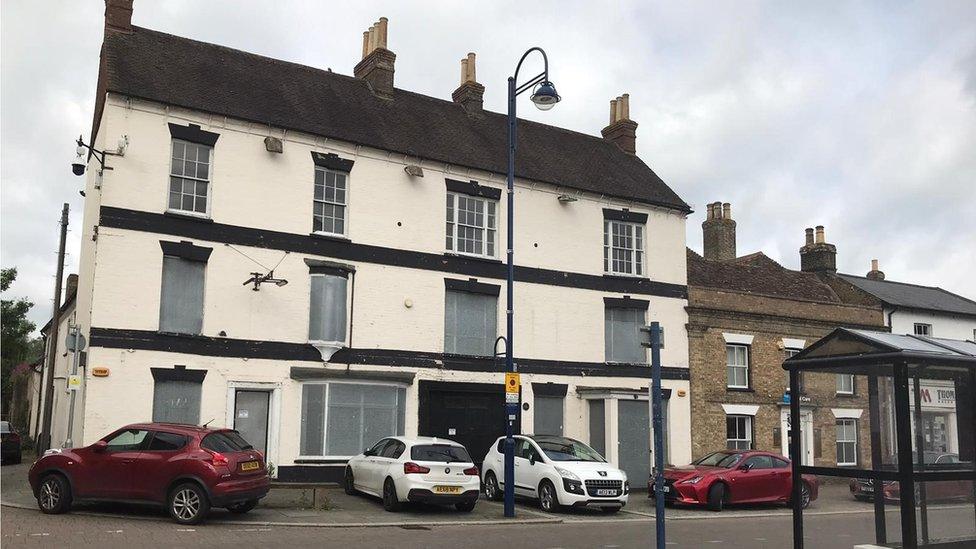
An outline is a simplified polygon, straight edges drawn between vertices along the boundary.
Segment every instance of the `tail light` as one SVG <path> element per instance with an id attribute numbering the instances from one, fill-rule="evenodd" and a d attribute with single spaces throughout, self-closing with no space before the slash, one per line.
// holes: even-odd
<path id="1" fill-rule="evenodd" d="M 404 474 L 425 474 L 430 472 L 430 468 L 421 466 L 412 462 L 408 462 L 404 464 Z"/>
<path id="2" fill-rule="evenodd" d="M 466 475 L 474 476 L 478 476 L 480 475 L 479 470 L 476 466 L 464 470 L 463 473 Z"/>
<path id="3" fill-rule="evenodd" d="M 211 456 L 210 461 L 215 465 L 228 465 L 229 462 L 226 456 L 218 452 L 210 450 L 206 450 Z"/>

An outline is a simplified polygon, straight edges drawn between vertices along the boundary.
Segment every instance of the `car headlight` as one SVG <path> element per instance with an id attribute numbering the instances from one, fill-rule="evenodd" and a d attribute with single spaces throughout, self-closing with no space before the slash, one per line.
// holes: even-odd
<path id="1" fill-rule="evenodd" d="M 701 481 L 703 477 L 701 476 L 696 476 L 692 477 L 681 482 L 684 484 L 696 484 L 700 481 Z"/>
<path id="2" fill-rule="evenodd" d="M 576 474 L 566 469 L 559 467 L 554 468 L 558 474 L 562 477 L 567 479 L 580 481 L 580 478 Z"/>

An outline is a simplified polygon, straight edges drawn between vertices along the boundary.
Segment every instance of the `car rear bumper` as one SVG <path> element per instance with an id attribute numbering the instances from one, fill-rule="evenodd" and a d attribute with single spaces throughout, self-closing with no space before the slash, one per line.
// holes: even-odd
<path id="1" fill-rule="evenodd" d="M 464 503 L 477 501 L 479 494 L 479 490 L 468 490 L 458 494 L 434 494 L 431 490 L 414 488 L 408 491 L 407 500 L 411 502 L 415 502 L 447 505 L 459 503 Z"/>
<path id="2" fill-rule="evenodd" d="M 250 479 L 224 482 L 219 484 L 212 489 L 210 496 L 212 505 L 218 507 L 225 506 L 256 499 L 260 499 L 266 496 L 270 489 L 270 479 L 266 476 L 255 479 Z"/>

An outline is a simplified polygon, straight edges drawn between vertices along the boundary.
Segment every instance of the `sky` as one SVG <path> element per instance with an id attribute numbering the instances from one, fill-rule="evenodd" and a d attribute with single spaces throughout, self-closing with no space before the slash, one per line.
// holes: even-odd
<path id="1" fill-rule="evenodd" d="M 976 2 L 764 2 L 760 1 L 518 2 L 352 2 L 135 0 L 133 24 L 348 74 L 361 56 L 362 32 L 382 15 L 389 18 L 389 46 L 396 54 L 396 87 L 447 99 L 459 83 L 459 61 L 469 50 L 478 53 L 477 79 L 486 86 L 485 109 L 505 110 L 505 82 L 521 54 L 531 46 L 543 46 L 550 60 L 550 75 L 564 101 L 545 113 L 524 104 L 519 113 L 526 118 L 596 135 L 609 121 L 609 99 L 629 92 L 640 157 L 696 210 L 687 223 L 687 245 L 700 252 L 705 205 L 714 201 L 730 202 L 737 224 L 739 255 L 760 250 L 789 268 L 798 268 L 805 227 L 825 225 L 827 241 L 837 245 L 839 271 L 863 275 L 877 258 L 888 279 L 941 287 L 976 300 Z M 75 138 L 90 131 L 105 4 L 97 0 L 71 1 L 2 0 L 0 14 L 0 264 L 19 269 L 18 281 L 3 297 L 26 297 L 36 303 L 30 317 L 41 326 L 51 313 L 61 203 L 71 204 L 66 272 L 76 272 L 80 239 L 83 178 L 71 174 Z"/>

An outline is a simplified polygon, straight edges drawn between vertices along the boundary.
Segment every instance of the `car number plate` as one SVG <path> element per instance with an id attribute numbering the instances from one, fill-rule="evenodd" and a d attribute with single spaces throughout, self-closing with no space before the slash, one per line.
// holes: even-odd
<path id="1" fill-rule="evenodd" d="M 616 496 L 617 494 L 617 490 L 613 489 L 600 489 L 596 490 L 596 495 L 599 496 Z"/>
<path id="2" fill-rule="evenodd" d="M 241 471 L 253 471 L 259 469 L 260 465 L 258 461 L 250 461 L 246 462 L 241 462 L 240 467 Z"/>
<path id="3" fill-rule="evenodd" d="M 461 487 L 457 486 L 434 486 L 433 490 L 435 493 L 446 494 L 456 494 L 461 492 Z"/>
<path id="4" fill-rule="evenodd" d="M 670 491 L 670 486 L 666 485 L 664 485 L 661 490 L 663 494 L 664 493 L 669 493 Z M 653 485 L 652 486 L 653 488 Z"/>

